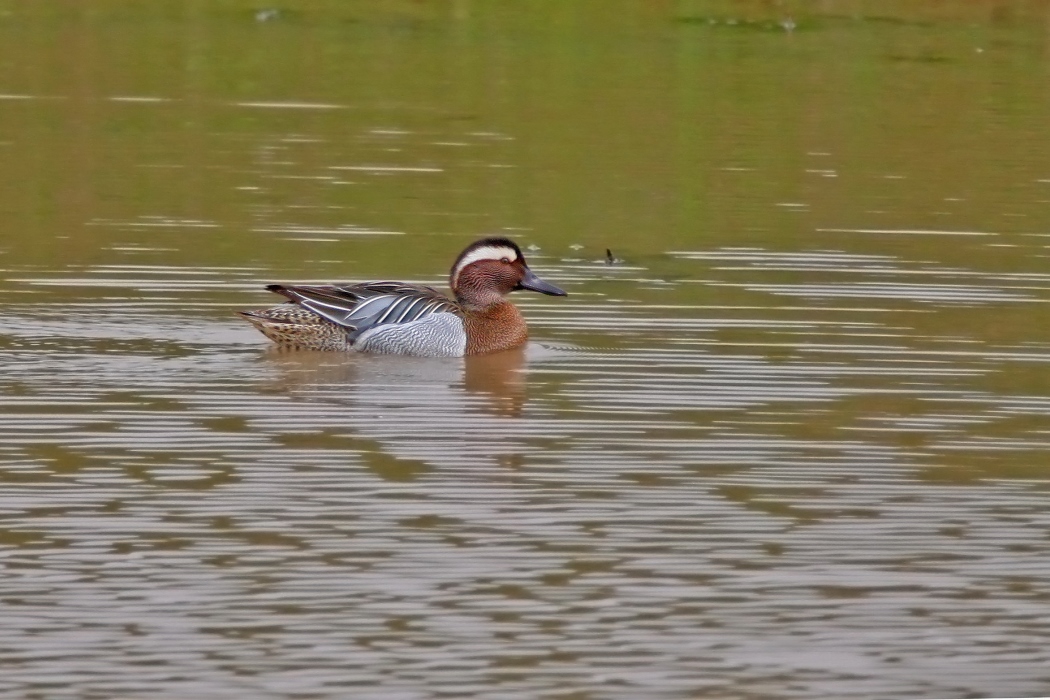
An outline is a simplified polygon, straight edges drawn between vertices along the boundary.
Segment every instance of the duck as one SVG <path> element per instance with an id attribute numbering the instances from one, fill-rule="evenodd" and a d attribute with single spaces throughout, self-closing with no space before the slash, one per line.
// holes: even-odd
<path id="1" fill-rule="evenodd" d="M 520 311 L 505 298 L 511 291 L 528 290 L 551 296 L 567 296 L 564 290 L 539 278 L 529 267 L 519 246 L 507 237 L 485 237 L 470 244 L 456 257 L 448 277 L 452 298 L 428 286 L 386 281 L 325 285 L 271 284 L 265 288 L 286 298 L 287 302 L 267 309 L 238 312 L 282 349 L 341 351 L 433 357 L 457 357 L 492 353 L 523 346 L 529 337 L 526 323 Z"/>

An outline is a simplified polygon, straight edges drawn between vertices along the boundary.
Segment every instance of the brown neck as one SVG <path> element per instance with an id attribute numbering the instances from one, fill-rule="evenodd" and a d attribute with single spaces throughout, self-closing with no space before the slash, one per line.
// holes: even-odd
<path id="1" fill-rule="evenodd" d="M 459 286 L 453 288 L 455 297 L 462 307 L 475 311 L 482 312 L 505 302 L 503 295 L 498 290 L 487 285 L 478 284 L 478 281 L 472 278 L 463 278 Z"/>
<path id="2" fill-rule="evenodd" d="M 471 355 L 488 353 L 517 347 L 525 343 L 528 336 L 526 324 L 523 317 L 514 305 L 505 300 L 484 309 L 464 309 L 464 324 L 468 340 L 466 354 Z"/>

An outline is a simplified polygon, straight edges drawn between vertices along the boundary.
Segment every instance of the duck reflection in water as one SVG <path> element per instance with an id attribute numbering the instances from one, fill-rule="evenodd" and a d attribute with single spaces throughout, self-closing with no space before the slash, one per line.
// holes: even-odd
<path id="1" fill-rule="evenodd" d="M 405 422 L 404 429 L 410 429 L 409 423 L 434 415 L 447 419 L 460 412 L 512 417 L 520 416 L 527 396 L 525 368 L 528 351 L 527 346 L 499 352 L 459 359 L 335 354 L 322 351 L 285 351 L 273 347 L 265 356 L 281 372 L 275 383 L 279 388 L 330 400 L 352 403 L 357 410 L 372 406 L 386 417 Z"/>

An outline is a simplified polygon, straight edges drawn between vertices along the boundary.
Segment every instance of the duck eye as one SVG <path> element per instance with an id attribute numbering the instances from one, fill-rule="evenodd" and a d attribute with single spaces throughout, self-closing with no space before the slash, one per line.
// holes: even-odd
<path id="1" fill-rule="evenodd" d="M 509 264 L 510 262 L 509 258 L 505 257 L 504 256 L 501 260 L 501 263 L 505 264 Z"/>

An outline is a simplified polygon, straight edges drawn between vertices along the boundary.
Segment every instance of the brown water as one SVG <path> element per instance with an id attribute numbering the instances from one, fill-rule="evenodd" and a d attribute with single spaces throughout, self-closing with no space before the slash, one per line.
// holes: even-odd
<path id="1" fill-rule="evenodd" d="M 1050 271 L 1049 12 L 1044 2 L 624 3 L 314 2 L 296 9 L 239 2 L 0 2 L 0 485 L 0 695 L 15 698 L 926 698 L 1046 694 L 1050 688 Z M 518 295 L 535 341 L 526 351 L 460 361 L 269 352 L 265 339 L 231 313 L 269 303 L 265 281 L 399 279 L 439 283 L 462 245 L 491 231 L 515 237 L 542 276 L 570 291 L 568 299 Z"/>

